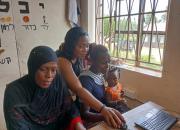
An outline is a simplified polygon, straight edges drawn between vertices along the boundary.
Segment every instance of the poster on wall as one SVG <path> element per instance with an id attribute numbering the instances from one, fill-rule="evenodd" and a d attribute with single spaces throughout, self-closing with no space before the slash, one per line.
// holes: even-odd
<path id="1" fill-rule="evenodd" d="M 49 30 L 49 25 L 47 21 L 47 14 L 45 4 L 47 4 L 47 1 L 41 0 L 36 1 L 24 0 L 0 0 L 0 74 L 1 72 L 0 78 L 1 80 L 5 79 L 8 80 L 6 77 L 8 76 L 10 80 L 15 78 L 10 78 L 13 77 L 19 77 L 19 73 L 20 75 L 26 67 L 26 60 L 28 56 L 30 50 L 25 50 L 33 47 L 33 42 L 39 42 L 37 41 L 43 39 L 41 34 L 48 30 Z M 27 47 L 28 44 L 32 46 Z M 23 64 L 22 66 L 20 65 Z"/>
<path id="2" fill-rule="evenodd" d="M 58 17 L 59 7 L 60 3 L 57 3 L 60 1 L 54 0 L 49 1 L 47 0 L 35 0 L 37 1 L 31 0 L 0 0 L 0 25 L 1 23 L 0 30 L 0 65 L 1 65 L 0 69 L 0 73 L 6 73 L 9 77 L 9 74 L 14 75 L 11 73 L 23 75 L 27 74 L 27 60 L 31 49 L 35 46 L 39 45 L 58 46 L 61 41 L 58 40 L 59 30 L 63 28 L 59 22 L 59 15 Z M 9 66 L 11 67 L 7 70 L 12 70 L 9 72 L 7 72 L 5 68 Z M 13 67 L 10 65 L 13 64 Z"/>
<path id="3" fill-rule="evenodd" d="M 0 0 L 0 82 L 1 86 L 0 87 L 4 86 L 9 82 L 19 77 L 19 69 L 17 53 L 16 45 L 15 32 L 15 26 L 14 26 L 12 13 L 11 2 L 10 0 Z"/>
<path id="4" fill-rule="evenodd" d="M 15 26 L 13 20 L 12 10 L 11 1 L 9 0 L 0 0 L 0 100 L 0 104 L 3 104 L 4 92 L 6 85 L 7 84 L 20 77 L 19 69 L 17 52 L 16 45 L 15 30 Z M 1 117 L 0 126 L 0 130 L 4 130 L 6 129 L 3 114 L 3 105 L 1 105 L 0 108 L 0 119 Z"/>
<path id="5" fill-rule="evenodd" d="M 47 1 L 41 0 L 31 1 L 33 0 L 13 0 L 12 3 L 13 8 L 14 6 L 13 12 L 13 16 L 16 16 L 14 21 L 16 24 L 19 30 L 23 31 L 28 32 L 44 31 L 49 30 L 49 26 L 47 18 L 47 10 L 48 6 L 47 5 Z"/>
<path id="6" fill-rule="evenodd" d="M 31 49 L 36 46 L 38 45 L 42 45 L 46 43 L 51 39 L 50 36 L 54 33 L 51 27 L 49 22 L 52 15 L 53 13 L 53 17 L 56 17 L 52 11 L 53 11 L 55 7 L 53 3 L 55 3 L 56 0 L 49 1 L 47 0 L 12 0 L 12 4 L 13 8 L 12 15 L 15 16 L 14 19 L 15 29 L 16 39 L 18 51 L 19 56 L 18 54 L 21 75 L 23 75 L 27 74 L 27 60 Z M 53 21 L 53 19 L 50 20 Z"/>

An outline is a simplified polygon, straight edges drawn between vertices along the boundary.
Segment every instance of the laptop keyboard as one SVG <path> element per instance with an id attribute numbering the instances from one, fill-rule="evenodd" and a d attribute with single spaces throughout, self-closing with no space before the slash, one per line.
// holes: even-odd
<path id="1" fill-rule="evenodd" d="M 170 115 L 164 111 L 163 110 L 159 110 L 158 112 L 149 118 L 141 122 L 135 123 L 140 126 L 146 130 L 167 130 L 175 123 L 177 119 L 174 117 Z"/>

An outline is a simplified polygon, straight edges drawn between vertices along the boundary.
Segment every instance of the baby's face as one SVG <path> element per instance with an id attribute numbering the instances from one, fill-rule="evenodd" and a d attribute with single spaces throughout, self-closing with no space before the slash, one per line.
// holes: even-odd
<path id="1" fill-rule="evenodd" d="M 118 81 L 117 75 L 113 73 L 110 73 L 108 76 L 107 83 L 108 81 L 108 86 L 113 87 L 116 85 L 117 85 Z"/>

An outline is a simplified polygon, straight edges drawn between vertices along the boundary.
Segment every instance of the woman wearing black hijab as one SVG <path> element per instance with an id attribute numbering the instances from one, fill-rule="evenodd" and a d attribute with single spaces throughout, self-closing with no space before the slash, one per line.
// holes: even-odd
<path id="1" fill-rule="evenodd" d="M 28 61 L 28 74 L 18 79 L 7 85 L 5 92 L 4 99 L 4 113 L 6 124 L 8 130 L 62 130 L 66 128 L 68 130 L 83 130 L 85 129 L 81 123 L 81 119 L 79 115 L 78 109 L 76 107 L 72 102 L 70 95 L 68 92 L 67 87 L 62 77 L 57 72 L 57 56 L 51 48 L 44 46 L 38 46 L 33 49 L 30 54 Z"/>

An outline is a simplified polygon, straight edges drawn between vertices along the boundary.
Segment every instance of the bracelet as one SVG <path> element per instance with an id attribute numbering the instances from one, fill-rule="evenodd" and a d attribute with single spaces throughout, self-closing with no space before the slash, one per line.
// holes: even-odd
<path id="1" fill-rule="evenodd" d="M 99 112 L 100 114 L 101 112 L 105 106 L 104 104 L 103 104 L 100 109 Z"/>

